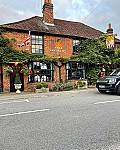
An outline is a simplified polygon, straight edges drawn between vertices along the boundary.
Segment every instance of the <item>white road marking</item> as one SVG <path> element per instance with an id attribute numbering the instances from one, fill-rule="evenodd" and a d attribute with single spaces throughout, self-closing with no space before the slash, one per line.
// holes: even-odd
<path id="1" fill-rule="evenodd" d="M 120 100 L 114 100 L 112 101 L 107 101 L 94 103 L 95 105 L 100 104 L 112 103 L 116 102 L 120 102 Z"/>
<path id="2" fill-rule="evenodd" d="M 0 117 L 5 117 L 17 115 L 26 114 L 39 112 L 49 111 L 49 109 L 45 109 L 41 110 L 37 110 L 24 112 L 19 112 L 11 114 L 8 114 L 0 115 Z"/>
<path id="3" fill-rule="evenodd" d="M 30 101 L 27 99 L 23 100 L 25 101 L 17 101 L 5 102 L 0 103 L 0 105 L 5 104 L 17 103 L 28 102 Z"/>

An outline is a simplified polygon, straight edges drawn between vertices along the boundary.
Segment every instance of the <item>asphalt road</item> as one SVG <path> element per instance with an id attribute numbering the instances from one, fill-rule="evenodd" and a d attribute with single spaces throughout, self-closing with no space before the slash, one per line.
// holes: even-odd
<path id="1" fill-rule="evenodd" d="M 77 91 L 69 92 L 55 93 L 51 94 L 27 95 L 27 97 L 21 97 L 14 96 L 14 99 L 7 97 L 0 97 L 0 150 L 119 150 L 120 148 L 120 96 L 112 94 L 100 94 L 96 89 L 92 90 Z"/>

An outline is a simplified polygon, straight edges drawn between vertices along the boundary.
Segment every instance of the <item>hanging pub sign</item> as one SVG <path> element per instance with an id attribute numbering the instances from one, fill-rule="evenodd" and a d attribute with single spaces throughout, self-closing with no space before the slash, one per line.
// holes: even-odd
<path id="1" fill-rule="evenodd" d="M 110 35 L 106 38 L 106 45 L 108 49 L 111 49 L 115 47 L 115 36 L 111 35 Z"/>
<path id="2" fill-rule="evenodd" d="M 106 45 L 108 49 L 112 49 L 115 48 L 115 37 L 116 35 L 111 34 L 113 35 L 108 35 L 108 37 L 106 39 Z"/>

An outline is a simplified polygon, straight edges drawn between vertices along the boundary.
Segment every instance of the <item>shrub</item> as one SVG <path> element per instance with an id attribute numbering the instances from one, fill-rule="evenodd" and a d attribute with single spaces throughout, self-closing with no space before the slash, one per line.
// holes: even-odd
<path id="1" fill-rule="evenodd" d="M 43 86 L 44 88 L 48 88 L 48 83 L 44 83 Z"/>
<path id="2" fill-rule="evenodd" d="M 78 81 L 77 84 L 77 86 L 82 87 L 86 85 L 86 83 L 81 81 Z"/>
<path id="3" fill-rule="evenodd" d="M 47 92 L 46 91 L 46 88 L 44 87 L 41 88 L 43 93 Z"/>
<path id="4" fill-rule="evenodd" d="M 88 80 L 90 83 L 91 84 L 95 85 L 99 75 L 100 71 L 100 69 L 98 68 L 90 67 L 87 71 L 86 75 Z"/>
<path id="5" fill-rule="evenodd" d="M 15 84 L 21 84 L 21 82 L 19 74 L 17 72 L 15 79 Z"/>
<path id="6" fill-rule="evenodd" d="M 64 90 L 63 89 L 63 84 L 61 83 L 56 83 L 56 85 L 55 83 L 51 89 L 54 91 Z"/>
<path id="7" fill-rule="evenodd" d="M 52 88 L 51 89 L 55 91 L 61 91 L 66 90 L 64 91 L 68 90 L 66 91 L 73 89 L 74 87 L 74 83 L 70 82 L 68 82 L 63 84 L 61 83 L 54 84 Z"/>
<path id="8" fill-rule="evenodd" d="M 63 83 L 63 79 L 60 79 L 60 83 L 64 84 Z"/>
<path id="9" fill-rule="evenodd" d="M 40 83 L 36 85 L 36 89 L 41 89 L 43 87 L 41 83 Z"/>

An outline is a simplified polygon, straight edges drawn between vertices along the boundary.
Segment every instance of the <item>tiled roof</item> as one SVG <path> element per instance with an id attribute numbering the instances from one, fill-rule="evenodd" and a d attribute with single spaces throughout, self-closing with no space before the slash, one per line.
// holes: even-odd
<path id="1" fill-rule="evenodd" d="M 38 16 L 37 16 L 24 20 L 21 21 L 8 24 L 6 24 L 6 27 L 12 29 L 28 30 L 38 32 L 53 34 L 65 35 L 69 36 L 73 36 L 87 38 L 91 38 L 96 39 L 100 37 L 104 33 L 100 31 L 86 25 L 82 23 L 78 22 L 69 21 L 57 19 L 54 19 L 54 26 L 47 25 L 43 22 L 43 18 Z M 119 39 L 115 39 L 115 41 L 120 43 L 120 41 Z"/>
<path id="2" fill-rule="evenodd" d="M 82 23 L 78 22 L 66 21 L 67 20 L 54 19 L 54 25 L 56 26 L 53 26 L 47 25 L 43 23 L 43 18 L 41 17 L 36 16 L 28 19 L 13 23 L 7 24 L 6 23 L 7 28 L 14 29 L 27 30 L 39 32 L 54 34 L 64 35 L 73 36 L 81 37 L 86 38 L 92 38 L 96 39 L 97 38 L 103 34 L 104 33 L 100 31 L 90 27 Z"/>

